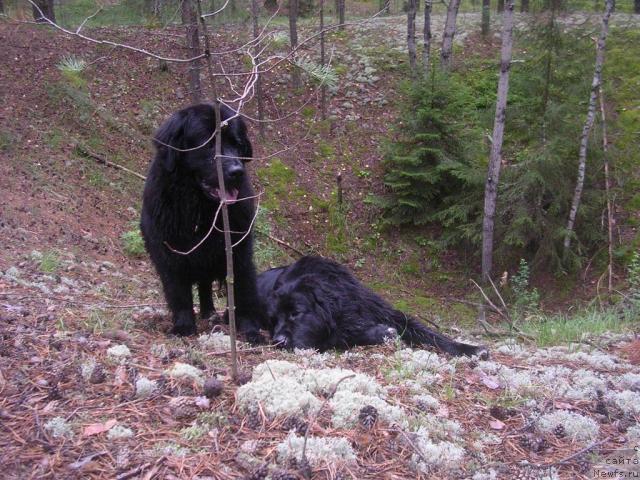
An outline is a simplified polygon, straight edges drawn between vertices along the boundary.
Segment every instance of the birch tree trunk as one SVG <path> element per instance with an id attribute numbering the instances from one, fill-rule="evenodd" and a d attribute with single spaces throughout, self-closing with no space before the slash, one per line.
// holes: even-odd
<path id="1" fill-rule="evenodd" d="M 265 127 L 263 122 L 264 118 L 264 108 L 261 75 L 257 73 L 257 77 L 255 85 L 255 93 L 257 104 L 260 137 L 264 139 L 265 135 Z M 253 35 L 255 39 L 260 35 L 259 26 L 259 7 L 258 0 L 251 0 L 253 27 Z"/>
<path id="2" fill-rule="evenodd" d="M 487 178 L 485 188 L 482 251 L 482 276 L 483 282 L 487 282 L 491 277 L 493 249 L 494 223 L 496 208 L 497 190 L 499 179 L 501 163 L 501 155 L 505 123 L 505 117 L 509 84 L 509 75 L 512 56 L 514 0 L 507 0 L 503 15 L 503 25 L 501 55 L 500 74 L 498 88 L 493 133 Z"/>
<path id="3" fill-rule="evenodd" d="M 291 51 L 294 52 L 291 58 L 291 62 L 295 62 L 295 50 L 297 49 L 298 41 L 297 29 L 298 7 L 298 0 L 289 0 L 289 18 L 290 40 Z M 292 76 L 293 86 L 298 89 L 301 84 L 300 72 L 297 66 L 293 66 Z"/>
<path id="4" fill-rule="evenodd" d="M 199 37 L 198 20 L 196 13 L 196 9 L 194 5 L 194 0 L 183 0 L 181 8 L 182 12 L 182 21 L 185 26 L 186 34 L 186 45 L 189 56 L 194 57 L 201 55 L 201 50 Z M 200 59 L 190 62 L 188 76 L 189 88 L 189 92 L 192 103 L 199 103 L 202 99 L 202 90 L 200 77 L 201 67 Z"/>
<path id="5" fill-rule="evenodd" d="M 574 230 L 575 222 L 581 199 L 584 183 L 588 142 L 595 116 L 597 96 L 602 79 L 602 72 L 609 19 L 615 7 L 615 0 L 606 0 L 605 7 L 605 12 L 602 19 L 602 25 L 601 32 L 598 39 L 596 51 L 596 59 L 586 120 L 581 134 L 578 164 L 578 173 L 572 202 L 567 223 L 564 241 L 564 256 L 568 254 Z"/>
<path id="6" fill-rule="evenodd" d="M 441 53 L 441 67 L 445 70 L 449 70 L 451 66 L 453 42 L 456 29 L 456 22 L 459 6 L 461 0 L 450 0 L 448 7 L 443 35 Z"/>
<path id="7" fill-rule="evenodd" d="M 407 7 L 407 42 L 409 58 L 409 63 L 412 74 L 415 74 L 416 68 L 416 59 L 417 55 L 416 48 L 416 25 L 415 21 L 416 17 L 417 0 L 408 0 Z"/>
<path id="8" fill-rule="evenodd" d="M 602 128 L 602 134 L 605 186 L 606 198 L 608 233 L 608 257 L 609 261 L 607 269 L 608 279 L 608 292 L 611 296 L 613 289 L 612 285 L 613 273 L 613 228 L 615 224 L 615 220 L 613 216 L 613 212 L 610 188 L 608 145 L 605 110 L 604 105 L 604 98 L 601 85 L 600 85 L 598 94 L 601 114 Z"/>
<path id="9" fill-rule="evenodd" d="M 423 45 L 423 64 L 425 79 L 428 75 L 430 66 L 430 53 L 432 33 L 431 32 L 431 16 L 432 6 L 433 0 L 425 0 L 424 15 Z"/>
<path id="10" fill-rule="evenodd" d="M 482 0 L 482 11 L 481 28 L 481 32 L 483 36 L 487 36 L 490 31 L 490 15 L 491 17 L 490 8 L 490 0 Z"/>

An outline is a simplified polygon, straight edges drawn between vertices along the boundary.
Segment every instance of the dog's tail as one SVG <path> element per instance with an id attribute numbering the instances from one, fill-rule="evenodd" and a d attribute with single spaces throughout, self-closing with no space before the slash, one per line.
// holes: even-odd
<path id="1" fill-rule="evenodd" d="M 455 356 L 471 356 L 476 355 L 483 359 L 488 359 L 489 355 L 488 349 L 483 346 L 476 346 L 455 341 L 452 339 L 427 327 L 420 321 L 409 316 L 402 312 L 395 310 L 391 320 L 399 335 L 404 341 L 413 346 L 421 345 L 424 346 L 432 346 L 440 350 Z"/>

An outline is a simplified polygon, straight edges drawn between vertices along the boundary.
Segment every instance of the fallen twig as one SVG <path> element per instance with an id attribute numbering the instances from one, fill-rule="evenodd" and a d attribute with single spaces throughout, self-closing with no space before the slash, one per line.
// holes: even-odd
<path id="1" fill-rule="evenodd" d="M 104 165 L 114 168 L 119 169 L 137 177 L 145 182 L 146 177 L 128 168 L 110 161 L 98 154 L 90 151 L 80 144 L 75 144 L 76 149 L 86 156 L 95 160 Z"/>

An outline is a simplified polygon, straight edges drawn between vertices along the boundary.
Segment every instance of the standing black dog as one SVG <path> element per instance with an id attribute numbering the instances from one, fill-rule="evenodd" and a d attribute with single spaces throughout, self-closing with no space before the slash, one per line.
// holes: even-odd
<path id="1" fill-rule="evenodd" d="M 215 143 L 213 136 L 215 125 L 214 105 L 200 104 L 176 112 L 160 127 L 155 136 L 156 156 L 150 167 L 143 194 L 141 228 L 146 247 L 160 277 L 174 323 L 172 333 L 180 335 L 196 334 L 196 327 L 193 309 L 192 285 L 197 284 L 202 319 L 213 315 L 212 281 L 222 282 L 226 276 L 226 266 L 221 214 L 217 221 L 217 227 L 197 249 L 188 255 L 174 253 L 189 251 L 205 237 L 211 228 L 220 202 L 217 171 L 214 161 Z M 233 243 L 238 242 L 249 229 L 254 213 L 253 193 L 244 165 L 252 156 L 252 149 L 244 122 L 240 117 L 232 118 L 236 113 L 221 104 L 223 169 Z M 249 233 L 234 249 L 234 289 L 237 306 L 238 329 L 252 342 L 258 341 L 261 310 L 257 293 L 255 268 L 253 262 L 252 238 Z"/>
<path id="2" fill-rule="evenodd" d="M 314 348 L 322 351 L 334 348 L 348 348 L 353 346 L 379 344 L 398 335 L 410 345 L 423 345 L 432 346 L 449 354 L 488 357 L 486 348 L 457 342 L 428 328 L 420 322 L 393 308 L 380 297 L 362 285 L 345 267 L 332 261 L 314 256 L 305 256 L 290 266 L 271 269 L 258 276 L 258 289 L 266 307 L 271 322 L 272 340 L 284 348 Z"/>

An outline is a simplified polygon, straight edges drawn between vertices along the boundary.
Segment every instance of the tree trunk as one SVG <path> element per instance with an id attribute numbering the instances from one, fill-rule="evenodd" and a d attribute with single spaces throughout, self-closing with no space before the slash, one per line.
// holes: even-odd
<path id="1" fill-rule="evenodd" d="M 520 12 L 522 13 L 529 12 L 529 0 L 523 0 L 521 1 L 521 5 Z"/>
<path id="2" fill-rule="evenodd" d="M 445 70 L 449 70 L 451 66 L 453 42 L 456 29 L 456 22 L 459 6 L 461 0 L 450 0 L 448 7 L 442 41 L 441 56 L 441 67 Z"/>
<path id="3" fill-rule="evenodd" d="M 289 20 L 290 38 L 291 52 L 292 50 L 291 62 L 295 64 L 295 53 L 298 43 L 297 27 L 298 9 L 298 0 L 289 0 Z M 294 65 L 292 72 L 292 80 L 294 88 L 299 88 L 301 85 L 300 73 L 298 67 Z"/>
<path id="4" fill-rule="evenodd" d="M 505 1 L 503 0 L 497 0 L 497 12 L 500 13 L 504 11 L 505 5 Z"/>
<path id="5" fill-rule="evenodd" d="M 383 12 L 386 15 L 390 14 L 390 10 L 391 0 L 380 0 L 379 3 L 379 10 Z"/>
<path id="6" fill-rule="evenodd" d="M 182 21 L 185 27 L 186 35 L 186 45 L 189 57 L 195 57 L 201 54 L 201 50 L 199 36 L 198 20 L 194 6 L 194 0 L 183 0 L 182 5 Z M 203 97 L 200 77 L 201 67 L 201 61 L 199 59 L 194 61 L 190 62 L 188 75 L 189 91 L 192 103 L 200 103 Z"/>
<path id="7" fill-rule="evenodd" d="M 34 3 L 38 6 L 32 6 L 32 11 L 34 20 L 38 23 L 47 23 L 47 19 L 55 24 L 56 22 L 54 7 L 54 0 L 34 0 Z"/>
<path id="8" fill-rule="evenodd" d="M 602 80 L 602 71 L 604 60 L 604 55 L 606 40 L 608 33 L 608 23 L 615 6 L 615 0 L 606 0 L 605 7 L 605 12 L 602 19 L 602 25 L 601 32 L 598 39 L 596 53 L 596 63 L 592 83 L 587 115 L 580 141 L 578 172 L 574 194 L 569 214 L 564 241 L 564 256 L 568 254 L 578 209 L 580 204 L 585 175 L 587 150 L 589 135 L 594 121 L 598 91 Z"/>
<path id="9" fill-rule="evenodd" d="M 3 0 L 0 0 L 0 14 L 3 14 L 4 12 L 4 7 Z"/>
<path id="10" fill-rule="evenodd" d="M 340 31 L 345 29 L 345 9 L 346 1 L 344 0 L 336 0 L 335 4 L 336 10 L 336 15 L 338 18 L 339 23 L 340 27 Z"/>
<path id="11" fill-rule="evenodd" d="M 320 63 L 324 68 L 325 62 L 325 46 L 324 23 L 324 0 L 319 0 L 320 27 L 320 45 L 321 49 L 320 56 Z M 324 81 L 321 86 L 321 119 L 324 120 L 326 119 L 326 85 Z"/>
<path id="12" fill-rule="evenodd" d="M 491 17 L 490 8 L 490 0 L 482 0 L 482 10 L 481 31 L 483 36 L 487 36 L 490 32 L 490 15 Z"/>
<path id="13" fill-rule="evenodd" d="M 264 139 L 265 135 L 264 117 L 264 113 L 262 85 L 262 77 L 258 73 L 255 85 L 255 93 L 257 104 L 260 137 Z M 253 28 L 253 35 L 255 39 L 260 35 L 259 22 L 259 9 L 258 0 L 251 0 Z"/>
<path id="14" fill-rule="evenodd" d="M 609 163 L 608 154 L 608 143 L 606 125 L 606 120 L 603 94 L 601 84 L 598 91 L 601 115 L 602 127 L 603 158 L 604 164 L 605 191 L 606 197 L 608 236 L 608 259 L 609 261 L 607 269 L 608 279 L 608 292 L 611 296 L 613 289 L 613 228 L 615 224 L 615 220 L 613 216 L 613 212 L 610 185 Z"/>
<path id="15" fill-rule="evenodd" d="M 512 56 L 513 36 L 513 22 L 514 0 L 507 0 L 506 7 L 503 14 L 503 25 L 501 55 L 500 74 L 497 94 L 496 107 L 488 172 L 485 188 L 482 251 L 482 282 L 487 282 L 491 276 L 492 267 L 494 224 L 496 208 L 497 191 L 501 164 L 501 155 L 505 123 L 505 119 L 509 82 L 509 75 Z"/>
<path id="16" fill-rule="evenodd" d="M 634 13 L 639 14 L 640 14 L 640 0 L 634 0 Z"/>
<path id="17" fill-rule="evenodd" d="M 417 0 L 408 0 L 407 9 L 407 42 L 409 58 L 409 63 L 412 74 L 415 74 L 416 68 L 416 59 L 417 55 L 416 46 L 416 25 L 415 21 L 416 17 L 416 8 Z"/>
<path id="18" fill-rule="evenodd" d="M 430 51 L 432 34 L 431 31 L 431 18 L 432 4 L 433 0 L 425 0 L 424 17 L 423 44 L 423 65 L 425 78 L 427 78 L 429 72 L 430 64 Z"/>

